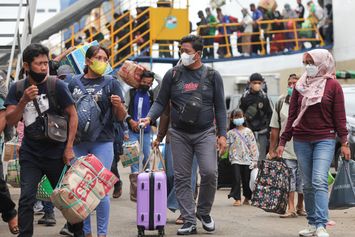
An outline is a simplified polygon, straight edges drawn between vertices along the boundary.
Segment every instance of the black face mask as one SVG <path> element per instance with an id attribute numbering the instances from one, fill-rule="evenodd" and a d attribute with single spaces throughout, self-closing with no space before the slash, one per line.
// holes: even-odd
<path id="1" fill-rule="evenodd" d="M 148 91 L 150 88 L 150 86 L 144 85 L 140 85 L 139 89 L 143 90 L 144 91 Z"/>
<path id="2" fill-rule="evenodd" d="M 46 78 L 47 74 L 48 73 L 38 73 L 31 70 L 33 69 L 30 69 L 29 72 L 29 74 L 33 80 L 37 83 L 39 83 L 44 82 L 42 81 Z"/>

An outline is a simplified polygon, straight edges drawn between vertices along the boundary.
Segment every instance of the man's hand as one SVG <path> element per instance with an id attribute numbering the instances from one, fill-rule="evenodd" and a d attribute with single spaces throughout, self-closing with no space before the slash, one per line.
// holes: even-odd
<path id="1" fill-rule="evenodd" d="M 160 143 L 161 142 L 157 140 L 159 139 L 156 139 L 152 142 L 151 147 L 152 145 L 152 149 L 157 148 L 159 147 Z"/>
<path id="2" fill-rule="evenodd" d="M 124 134 L 123 140 L 125 141 L 129 141 L 129 135 L 128 134 Z"/>
<path id="3" fill-rule="evenodd" d="M 33 85 L 32 85 L 25 90 L 23 95 L 22 98 L 23 99 L 25 103 L 27 103 L 35 99 L 38 94 L 39 91 L 38 90 L 37 86 Z"/>
<path id="4" fill-rule="evenodd" d="M 119 108 L 121 106 L 122 106 L 121 98 L 117 95 L 111 95 L 111 102 L 114 107 Z"/>
<path id="5" fill-rule="evenodd" d="M 217 147 L 219 151 L 219 155 L 225 154 L 224 153 L 226 149 L 227 144 L 226 143 L 226 137 L 222 136 L 220 136 L 219 138 L 218 136 L 217 143 Z"/>
<path id="6" fill-rule="evenodd" d="M 281 158 L 283 154 L 284 150 L 284 146 L 278 146 L 276 153 L 277 153 L 277 156 Z"/>
<path id="7" fill-rule="evenodd" d="M 149 117 L 145 117 L 147 118 L 142 118 L 139 120 L 139 124 L 143 123 L 144 124 L 144 128 L 145 127 L 149 126 L 151 122 L 151 118 Z"/>
<path id="8" fill-rule="evenodd" d="M 350 160 L 351 156 L 351 152 L 349 146 L 343 146 L 342 144 L 341 149 L 341 153 L 344 157 L 345 160 Z"/>
<path id="9" fill-rule="evenodd" d="M 139 126 L 138 128 L 139 123 L 132 119 L 129 121 L 129 122 L 131 129 L 135 132 L 139 132 Z"/>
<path id="10" fill-rule="evenodd" d="M 278 157 L 278 154 L 275 150 L 271 149 L 269 151 L 270 160 L 271 159 Z"/>
<path id="11" fill-rule="evenodd" d="M 63 158 L 63 160 L 66 165 L 70 165 L 71 160 L 75 158 L 75 155 L 72 147 L 66 147 L 64 151 Z"/>

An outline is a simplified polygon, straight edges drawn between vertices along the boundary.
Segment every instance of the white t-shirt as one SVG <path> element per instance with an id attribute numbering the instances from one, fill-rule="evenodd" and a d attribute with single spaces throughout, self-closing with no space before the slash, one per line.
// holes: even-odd
<path id="1" fill-rule="evenodd" d="M 289 107 L 289 104 L 284 101 L 281 108 L 280 113 L 280 120 L 281 124 L 280 135 L 284 132 L 287 122 L 288 118 Z M 291 159 L 295 160 L 297 159 L 293 146 L 293 139 L 290 140 L 290 141 L 286 143 L 284 150 L 283 157 L 281 158 L 287 159 Z M 276 105 L 273 110 L 272 119 L 271 117 L 270 126 L 272 128 L 280 128 L 279 123 L 278 113 L 276 110 Z M 284 97 L 283 100 L 285 100 Z"/>

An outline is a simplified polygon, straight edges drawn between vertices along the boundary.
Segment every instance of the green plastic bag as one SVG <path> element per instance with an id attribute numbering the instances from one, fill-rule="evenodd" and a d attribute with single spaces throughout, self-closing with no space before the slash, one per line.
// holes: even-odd
<path id="1" fill-rule="evenodd" d="M 328 184 L 329 186 L 333 184 L 335 180 L 334 176 L 332 175 L 330 171 L 328 171 Z"/>
<path id="2" fill-rule="evenodd" d="M 44 175 L 38 185 L 38 187 L 36 197 L 39 200 L 46 201 L 50 201 L 50 196 L 51 196 L 53 192 L 53 188 L 51 184 L 46 175 Z"/>
<path id="3" fill-rule="evenodd" d="M 228 161 L 229 157 L 229 152 L 227 148 L 226 150 L 220 157 L 220 159 L 227 159 Z"/>

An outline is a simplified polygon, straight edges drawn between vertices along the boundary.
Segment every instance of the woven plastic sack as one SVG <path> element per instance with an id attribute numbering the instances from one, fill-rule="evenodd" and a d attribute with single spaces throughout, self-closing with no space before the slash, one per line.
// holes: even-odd
<path id="1" fill-rule="evenodd" d="M 118 180 L 116 176 L 103 166 L 103 164 L 92 154 L 78 158 L 61 179 L 51 196 L 51 200 L 54 206 L 58 208 L 69 223 L 73 224 L 78 223 L 86 219 L 95 209 L 100 202 L 113 187 L 113 186 Z"/>
<path id="2" fill-rule="evenodd" d="M 127 60 L 126 60 L 121 67 L 118 72 L 118 75 L 122 78 L 124 82 L 131 86 L 135 88 L 138 88 L 140 84 L 141 77 L 143 73 L 146 69 L 143 66 L 131 61 Z"/>
<path id="3" fill-rule="evenodd" d="M 37 193 L 36 194 L 36 198 L 39 200 L 46 201 L 50 201 L 50 196 L 51 196 L 53 192 L 53 188 L 49 180 L 46 175 L 44 175 L 38 185 Z"/>
<path id="4" fill-rule="evenodd" d="M 133 142 L 124 142 L 123 145 L 123 153 L 124 154 L 120 155 L 120 160 L 124 168 L 138 163 L 139 162 L 140 148 L 138 140 Z"/>

